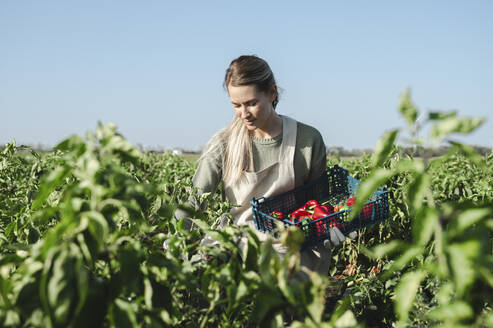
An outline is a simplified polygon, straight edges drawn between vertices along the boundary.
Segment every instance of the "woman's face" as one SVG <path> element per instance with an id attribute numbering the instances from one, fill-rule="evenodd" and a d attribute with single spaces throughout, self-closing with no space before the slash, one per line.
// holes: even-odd
<path id="1" fill-rule="evenodd" d="M 254 136 L 261 136 L 263 131 L 268 131 L 269 126 L 272 122 L 271 118 L 275 113 L 272 103 L 275 98 L 276 92 L 276 86 L 268 93 L 258 91 L 255 85 L 235 86 L 229 85 L 228 88 L 229 95 L 235 112 L 238 117 L 241 118 L 248 129 Z"/>

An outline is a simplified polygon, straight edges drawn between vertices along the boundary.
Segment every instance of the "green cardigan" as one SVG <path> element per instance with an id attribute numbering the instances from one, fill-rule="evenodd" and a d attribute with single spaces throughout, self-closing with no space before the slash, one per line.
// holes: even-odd
<path id="1" fill-rule="evenodd" d="M 295 152 L 294 157 L 295 187 L 303 185 L 314 180 L 322 175 L 326 169 L 326 151 L 323 139 L 319 131 L 313 127 L 299 122 L 297 122 L 297 135 Z M 193 184 L 202 192 L 209 192 L 214 193 L 222 179 L 222 154 L 211 154 L 200 161 L 193 178 Z M 275 137 L 268 139 L 263 139 L 251 137 L 254 167 L 255 172 L 259 171 L 271 165 L 277 161 L 279 157 L 279 153 L 282 141 L 282 133 Z"/>

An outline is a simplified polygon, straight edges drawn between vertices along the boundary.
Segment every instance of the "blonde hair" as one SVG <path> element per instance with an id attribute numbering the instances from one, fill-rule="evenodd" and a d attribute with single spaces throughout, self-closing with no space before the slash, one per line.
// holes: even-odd
<path id="1" fill-rule="evenodd" d="M 216 133 L 211 139 L 207 145 L 200 159 L 211 154 L 222 154 L 222 181 L 227 184 L 232 184 L 240 182 L 244 177 L 244 171 L 253 170 L 253 155 L 249 132 L 246 126 L 239 117 L 235 116 L 231 123 L 225 128 Z M 223 87 L 228 91 L 228 85 L 236 86 L 255 85 L 258 91 L 268 93 L 276 83 L 272 71 L 266 61 L 254 55 L 249 56 L 241 56 L 233 60 L 226 71 Z M 276 96 L 272 103 L 274 110 L 278 102 L 278 94 L 276 88 Z"/>

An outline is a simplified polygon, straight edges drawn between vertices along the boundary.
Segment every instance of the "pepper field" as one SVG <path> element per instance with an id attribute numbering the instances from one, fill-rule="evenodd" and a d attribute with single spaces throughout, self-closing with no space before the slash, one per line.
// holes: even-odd
<path id="1" fill-rule="evenodd" d="M 189 232 L 174 217 L 174 212 L 196 193 L 191 183 L 195 162 L 169 154 L 142 153 L 123 138 L 112 124 L 100 125 L 85 137 L 73 136 L 63 141 L 51 152 L 39 154 L 27 147 L 7 144 L 0 154 L 0 327 L 383 327 L 493 327 L 493 153 L 483 157 L 468 146 L 451 141 L 456 133 L 472 133 L 484 120 L 462 117 L 452 112 L 429 112 L 424 123 L 417 125 L 418 110 L 406 91 L 400 101 L 399 108 L 405 127 L 385 132 L 371 155 L 349 161 L 328 157 L 327 166 L 340 165 L 362 182 L 353 214 L 378 186 L 386 185 L 389 191 L 390 217 L 386 222 L 361 231 L 355 239 L 334 250 L 329 277 L 312 274 L 307 282 L 291 279 L 299 267 L 300 232 L 295 229 L 283 231 L 281 238 L 290 248 L 289 256 L 280 261 L 269 243 L 260 243 L 252 231 L 231 225 L 216 231 L 217 219 L 234 205 L 221 202 L 219 190 L 203 211 L 192 211 L 196 229 Z M 431 147 L 446 144 L 451 145 L 449 153 L 438 158 L 413 158 L 395 143 L 398 137 L 406 138 L 411 145 Z M 198 244 L 205 233 L 222 243 L 218 248 Z M 234 238 L 246 232 L 249 242 L 241 255 Z M 426 128 L 428 138 L 421 140 L 414 138 Z M 169 250 L 163 251 L 162 244 L 168 238 Z M 204 253 L 212 255 L 204 261 Z"/>

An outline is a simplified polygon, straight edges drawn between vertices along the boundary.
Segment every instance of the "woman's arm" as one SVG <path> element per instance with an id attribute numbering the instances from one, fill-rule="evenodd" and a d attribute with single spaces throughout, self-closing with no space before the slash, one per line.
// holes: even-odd
<path id="1" fill-rule="evenodd" d="M 326 149 L 325 144 L 321 135 L 317 130 L 316 138 L 314 138 L 312 154 L 311 161 L 310 172 L 308 178 L 308 182 L 314 181 L 321 176 L 326 173 L 327 158 L 326 157 Z"/>
<path id="2" fill-rule="evenodd" d="M 218 186 L 222 179 L 222 160 L 218 154 L 210 154 L 201 158 L 198 165 L 192 180 L 194 187 L 198 189 L 198 197 L 204 193 L 210 192 L 211 194 L 209 200 L 216 191 Z M 196 210 L 202 210 L 208 205 L 205 201 L 201 203 L 197 197 L 191 196 L 188 200 L 188 204 Z M 179 208 L 175 213 L 175 218 L 180 219 L 190 217 L 190 213 Z M 192 223 L 187 219 L 184 226 L 189 231 L 192 227 Z"/>
<path id="3" fill-rule="evenodd" d="M 297 137 L 295 160 L 295 169 L 296 187 L 306 184 L 315 180 L 326 172 L 326 153 L 325 144 L 321 135 L 318 130 L 310 126 L 300 122 L 298 122 Z"/>

